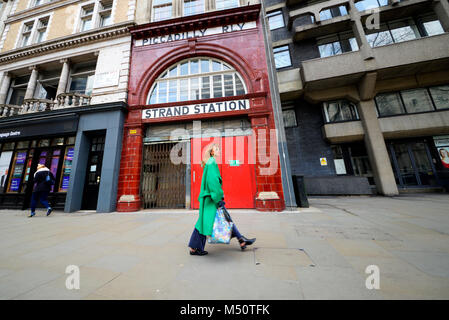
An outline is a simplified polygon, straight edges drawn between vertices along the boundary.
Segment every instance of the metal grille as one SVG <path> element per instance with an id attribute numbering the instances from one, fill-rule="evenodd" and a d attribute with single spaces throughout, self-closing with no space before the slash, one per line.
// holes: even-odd
<path id="1" fill-rule="evenodd" d="M 185 204 L 186 182 L 185 183 L 186 173 L 186 163 L 177 164 L 173 164 L 170 158 L 170 152 L 175 143 L 164 143 L 162 144 L 153 144 L 144 146 L 144 161 L 143 172 L 142 193 L 143 205 L 145 209 L 152 208 L 184 208 Z M 185 156 L 181 154 L 185 148 L 180 148 L 178 156 Z"/>

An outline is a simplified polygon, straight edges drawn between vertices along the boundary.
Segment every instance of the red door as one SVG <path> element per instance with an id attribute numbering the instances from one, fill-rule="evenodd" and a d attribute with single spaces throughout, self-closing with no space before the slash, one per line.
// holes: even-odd
<path id="1" fill-rule="evenodd" d="M 254 208 L 254 198 L 256 190 L 255 185 L 255 172 L 254 161 L 250 161 L 253 156 L 253 151 L 250 147 L 250 136 L 237 136 L 235 137 L 191 139 L 191 187 L 192 205 L 193 209 L 199 209 L 199 204 L 198 197 L 201 187 L 201 180 L 203 171 L 199 163 L 200 157 L 198 154 L 202 155 L 206 146 L 213 142 L 220 144 L 220 155 L 217 160 L 223 182 L 223 188 L 226 205 L 227 208 Z M 199 154 L 197 150 L 202 150 Z"/>

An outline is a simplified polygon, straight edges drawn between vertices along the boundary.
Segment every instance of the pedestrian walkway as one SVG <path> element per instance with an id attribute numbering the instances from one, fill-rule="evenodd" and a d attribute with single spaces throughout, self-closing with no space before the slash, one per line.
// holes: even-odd
<path id="1" fill-rule="evenodd" d="M 27 218 L 28 211 L 0 210 L 0 299 L 449 299 L 449 197 L 445 194 L 417 194 L 394 197 L 318 197 L 309 199 L 311 207 L 292 212 L 267 213 L 250 210 L 229 210 L 241 233 L 248 237 L 257 237 L 256 243 L 243 252 L 234 238 L 230 245 L 206 245 L 207 256 L 189 256 L 187 245 L 197 217 L 196 211 L 184 210 L 152 210 L 133 213 L 97 213 L 90 211 L 71 213 L 55 212 L 49 217 L 39 210 L 34 218 Z M 67 290 L 65 268 L 70 265 L 78 266 L 80 271 L 80 290 Z M 380 289 L 367 290 L 365 269 L 370 265 L 378 266 L 380 273 Z"/>

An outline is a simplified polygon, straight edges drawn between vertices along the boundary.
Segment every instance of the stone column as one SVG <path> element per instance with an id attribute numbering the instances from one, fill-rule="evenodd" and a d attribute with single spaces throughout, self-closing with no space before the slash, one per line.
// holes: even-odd
<path id="1" fill-rule="evenodd" d="M 5 104 L 6 102 L 7 97 L 11 81 L 11 77 L 9 73 L 7 72 L 5 72 L 2 81 L 3 79 L 0 89 L 0 104 Z"/>
<path id="2" fill-rule="evenodd" d="M 445 32 L 449 32 L 449 2 L 446 0 L 434 0 L 432 4 L 434 10 Z"/>
<path id="3" fill-rule="evenodd" d="M 33 71 L 32 72 L 30 77 L 24 98 L 24 100 L 28 99 L 32 99 L 34 96 L 35 89 L 37 84 L 38 72 L 36 65 L 29 68 Z"/>
<path id="4" fill-rule="evenodd" d="M 381 131 L 380 124 L 375 109 L 375 103 L 373 99 L 370 100 L 360 101 L 358 105 L 358 110 L 364 130 L 365 136 L 365 143 L 370 162 L 373 168 L 374 179 L 379 193 L 388 196 L 393 196 L 399 194 L 386 146 L 383 135 Z"/>
<path id="5" fill-rule="evenodd" d="M 349 3 L 350 8 L 349 9 L 349 13 L 352 23 L 352 29 L 358 45 L 362 54 L 364 59 L 366 60 L 374 58 L 374 55 L 372 49 L 367 41 L 365 32 L 362 24 L 360 15 L 355 5 L 353 0 L 350 0 Z"/>
<path id="6" fill-rule="evenodd" d="M 62 93 L 65 93 L 69 77 L 69 71 L 70 67 L 68 59 L 63 59 L 59 61 L 64 65 L 62 65 L 62 69 L 59 81 L 57 90 L 56 97 L 56 99 L 58 95 Z"/>

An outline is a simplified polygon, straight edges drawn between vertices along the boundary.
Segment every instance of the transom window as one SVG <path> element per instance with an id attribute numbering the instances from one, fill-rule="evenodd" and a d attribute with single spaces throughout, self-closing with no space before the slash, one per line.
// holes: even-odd
<path id="1" fill-rule="evenodd" d="M 192 58 L 178 63 L 169 68 L 160 75 L 151 89 L 148 99 L 148 104 L 155 104 L 182 101 L 196 100 L 214 98 L 236 96 L 246 94 L 246 89 L 242 79 L 235 69 L 223 62 L 218 60 L 207 58 Z"/>

